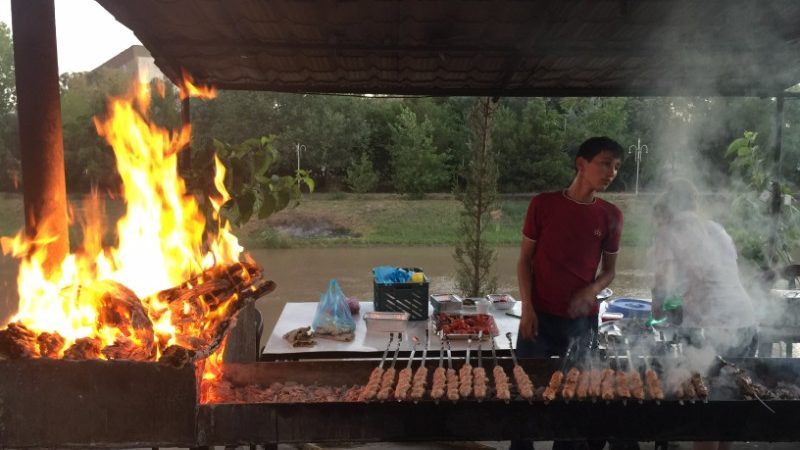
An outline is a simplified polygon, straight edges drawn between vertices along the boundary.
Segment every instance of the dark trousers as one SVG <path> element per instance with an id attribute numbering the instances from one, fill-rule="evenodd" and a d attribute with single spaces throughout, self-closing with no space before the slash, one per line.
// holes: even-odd
<path id="1" fill-rule="evenodd" d="M 538 335 L 535 341 L 521 338 L 518 334 L 516 349 L 517 356 L 524 358 L 548 358 L 554 356 L 564 357 L 571 343 L 575 343 L 570 358 L 574 361 L 580 359 L 595 343 L 591 341 L 597 329 L 597 317 L 582 317 L 570 319 L 543 313 L 537 313 L 538 321 Z M 603 440 L 594 441 L 586 440 L 573 440 L 569 441 L 554 441 L 552 450 L 601 450 L 607 443 Z M 509 450 L 533 450 L 533 441 L 512 441 Z M 610 444 L 611 449 L 623 448 L 628 449 L 638 449 L 638 443 L 615 443 Z"/>

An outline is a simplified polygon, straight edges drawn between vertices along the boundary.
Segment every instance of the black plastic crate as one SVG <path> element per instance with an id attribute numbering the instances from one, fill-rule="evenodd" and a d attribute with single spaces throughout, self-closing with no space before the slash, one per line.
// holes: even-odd
<path id="1" fill-rule="evenodd" d="M 402 311 L 410 313 L 410 320 L 425 320 L 429 318 L 428 309 L 429 281 L 425 275 L 423 283 L 407 283 L 377 284 L 373 278 L 374 292 L 374 309 L 377 311 Z M 405 268 L 414 272 L 423 272 L 420 268 Z"/>

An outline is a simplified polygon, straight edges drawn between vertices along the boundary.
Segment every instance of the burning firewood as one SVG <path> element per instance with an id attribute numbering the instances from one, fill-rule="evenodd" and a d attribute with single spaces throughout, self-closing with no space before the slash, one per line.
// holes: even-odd
<path id="1" fill-rule="evenodd" d="M 90 338 L 81 338 L 76 340 L 74 344 L 67 349 L 64 354 L 64 359 L 71 360 L 86 360 L 97 359 L 100 355 L 102 342 L 97 338 Z"/>
<path id="2" fill-rule="evenodd" d="M 37 340 L 40 356 L 47 358 L 58 358 L 59 353 L 63 348 L 65 344 L 65 339 L 57 333 L 52 333 L 44 332 L 37 336 Z"/>
<path id="3" fill-rule="evenodd" d="M 159 362 L 165 364 L 178 368 L 184 367 L 185 365 L 194 361 L 195 352 L 186 348 L 177 345 L 173 345 L 166 348 L 159 359 Z"/>
<path id="4" fill-rule="evenodd" d="M 36 334 L 21 323 L 10 323 L 5 330 L 0 330 L 0 357 L 7 359 L 30 358 L 38 356 Z"/>

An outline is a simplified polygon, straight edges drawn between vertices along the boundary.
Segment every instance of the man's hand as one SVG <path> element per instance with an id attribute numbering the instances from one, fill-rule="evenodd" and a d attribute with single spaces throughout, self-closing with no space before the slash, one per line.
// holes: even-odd
<path id="1" fill-rule="evenodd" d="M 597 292 L 591 284 L 577 291 L 571 298 L 568 313 L 570 318 L 574 318 L 588 315 L 592 310 L 597 300 L 596 296 Z"/>
<path id="2" fill-rule="evenodd" d="M 524 339 L 535 340 L 538 335 L 538 317 L 532 307 L 523 307 L 520 322 L 519 333 Z"/>

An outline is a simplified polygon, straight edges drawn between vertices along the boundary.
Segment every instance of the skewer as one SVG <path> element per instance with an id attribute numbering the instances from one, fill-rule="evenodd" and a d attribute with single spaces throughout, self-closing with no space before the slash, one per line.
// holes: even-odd
<path id="1" fill-rule="evenodd" d="M 380 382 L 384 371 L 383 367 L 394 337 L 394 333 L 390 332 L 388 342 L 379 364 L 371 373 L 367 383 L 359 396 L 359 401 L 369 401 L 375 397 L 380 387 Z"/>
<path id="2" fill-rule="evenodd" d="M 623 368 L 623 366 L 615 341 L 612 346 L 616 364 L 615 378 L 616 377 L 617 396 L 621 398 L 623 405 L 627 405 L 627 401 L 630 397 L 630 392 L 627 381 L 627 376 Z"/>
<path id="3" fill-rule="evenodd" d="M 397 344 L 390 367 L 384 372 L 381 381 L 381 386 L 376 397 L 380 400 L 386 400 L 392 394 L 395 376 L 395 366 L 402 342 L 402 333 L 398 333 L 398 339 Z"/>
<path id="4" fill-rule="evenodd" d="M 426 358 L 430 342 L 429 331 L 426 327 L 425 334 L 425 344 L 423 350 L 422 359 L 421 363 L 413 377 L 410 395 L 411 399 L 416 403 L 424 396 L 425 389 L 427 381 L 427 375 Z"/>
<path id="5" fill-rule="evenodd" d="M 447 381 L 447 395 L 448 399 L 454 402 L 460 399 L 460 395 L 459 397 L 458 382 L 459 380 L 456 372 L 453 366 L 452 355 L 451 350 L 450 341 L 449 337 L 446 337 L 447 349 L 447 354 L 448 366 L 446 375 Z"/>
<path id="6" fill-rule="evenodd" d="M 474 381 L 473 393 L 478 402 L 480 402 L 486 397 L 487 389 L 487 379 L 485 371 L 482 365 L 482 340 L 483 330 L 480 330 L 478 334 L 478 347 L 477 351 L 478 355 L 477 358 L 478 360 L 477 367 L 473 369 L 473 383 Z"/>
<path id="7" fill-rule="evenodd" d="M 745 371 L 734 364 L 717 355 L 716 357 L 722 364 L 730 367 L 734 369 L 735 374 L 739 376 L 744 378 L 742 381 L 749 386 L 748 392 L 768 410 L 773 414 L 777 413 L 771 407 L 764 402 L 758 394 L 754 387 L 752 386 L 752 382 L 749 377 L 745 373 Z"/>
<path id="8" fill-rule="evenodd" d="M 435 370 L 433 375 L 431 393 L 431 397 L 438 403 L 439 399 L 444 395 L 445 389 L 446 374 L 444 367 L 444 353 L 445 353 L 443 336 L 440 334 L 440 354 L 438 367 Z"/>
<path id="9" fill-rule="evenodd" d="M 533 384 L 530 378 L 518 361 L 513 347 L 512 333 L 507 331 L 506 336 L 509 342 L 509 348 L 514 365 L 513 372 L 518 391 L 521 397 L 529 401 L 532 401 L 534 393 L 533 388 Z"/>
<path id="10" fill-rule="evenodd" d="M 467 398 L 472 394 L 473 388 L 473 378 L 472 367 L 470 364 L 470 357 L 471 345 L 472 339 L 469 335 L 467 341 L 467 346 L 464 365 L 459 370 L 459 393 L 462 398 Z"/>
<path id="11" fill-rule="evenodd" d="M 639 371 L 638 365 L 634 368 L 634 361 L 632 357 L 631 346 L 627 336 L 624 340 L 626 356 L 628 361 L 628 367 L 629 371 L 628 380 L 628 387 L 632 397 L 636 399 L 640 405 L 642 404 L 645 396 L 643 379 Z"/>
<path id="12" fill-rule="evenodd" d="M 493 375 L 495 383 L 496 397 L 508 403 L 510 400 L 510 390 L 508 384 L 508 378 L 502 366 L 499 365 L 496 353 L 496 345 L 493 337 L 491 337 L 491 344 L 492 342 L 491 351 L 494 362 Z"/>
<path id="13" fill-rule="evenodd" d="M 395 389 L 395 398 L 399 401 L 407 400 L 408 392 L 411 387 L 412 375 L 413 371 L 411 367 L 419 340 L 416 336 L 412 336 L 413 345 L 406 367 L 398 373 L 397 385 Z"/>

